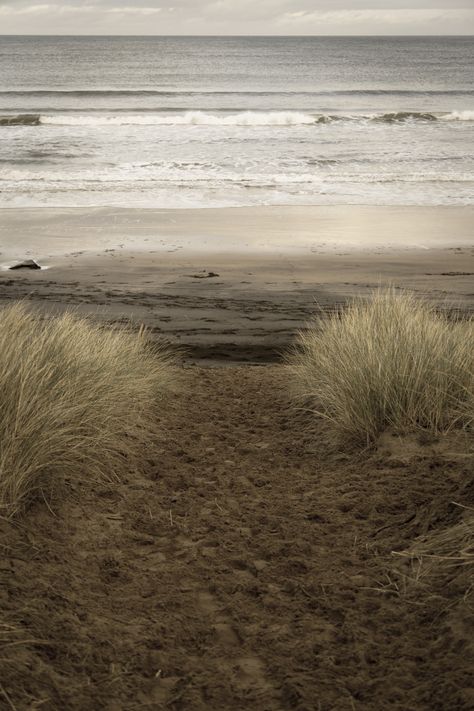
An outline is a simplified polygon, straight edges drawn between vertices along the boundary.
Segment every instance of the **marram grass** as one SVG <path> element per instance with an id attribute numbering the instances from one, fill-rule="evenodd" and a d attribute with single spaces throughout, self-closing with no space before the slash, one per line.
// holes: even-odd
<path id="1" fill-rule="evenodd" d="M 436 433 L 457 426 L 472 426 L 474 419 L 474 320 L 451 321 L 436 312 L 431 305 L 409 293 L 389 289 L 376 291 L 368 301 L 356 300 L 330 318 L 318 318 L 307 331 L 299 334 L 296 350 L 290 357 L 290 369 L 297 394 L 317 413 L 329 419 L 340 434 L 351 439 L 370 441 L 387 428 L 403 431 L 423 429 Z"/>
<path id="2" fill-rule="evenodd" d="M 173 381 L 172 357 L 166 350 L 153 353 L 146 346 L 145 333 L 134 334 L 126 330 L 116 331 L 101 328 L 71 314 L 41 320 L 22 303 L 0 310 L 0 515 L 11 516 L 40 494 L 45 495 L 61 480 L 72 477 L 88 480 L 118 477 L 139 464 L 153 438 L 156 427 L 153 415 L 159 400 Z"/>
<path id="3" fill-rule="evenodd" d="M 465 572 L 465 599 L 474 592 L 474 516 L 471 509 L 467 509 L 467 516 L 460 522 L 445 529 L 436 530 L 418 538 L 407 550 L 393 553 L 393 555 L 402 557 L 411 561 L 412 573 L 406 580 L 416 584 L 428 584 L 437 578 L 442 580 L 452 574 Z"/>

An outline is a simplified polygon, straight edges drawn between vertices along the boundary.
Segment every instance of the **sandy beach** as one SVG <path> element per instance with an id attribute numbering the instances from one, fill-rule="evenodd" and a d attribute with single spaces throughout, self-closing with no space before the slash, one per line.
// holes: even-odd
<path id="1" fill-rule="evenodd" d="M 413 290 L 449 307 L 454 305 L 470 311 L 474 308 L 474 207 L 392 207 L 331 206 L 325 207 L 270 207 L 186 210 L 98 209 L 5 209 L 0 211 L 0 300 L 27 299 L 51 312 L 70 307 L 112 323 L 146 324 L 152 336 L 181 345 L 191 360 L 223 362 L 276 360 L 318 307 L 329 311 L 349 298 L 388 283 Z M 35 258 L 46 269 L 10 271 L 7 267 L 24 258 Z"/>

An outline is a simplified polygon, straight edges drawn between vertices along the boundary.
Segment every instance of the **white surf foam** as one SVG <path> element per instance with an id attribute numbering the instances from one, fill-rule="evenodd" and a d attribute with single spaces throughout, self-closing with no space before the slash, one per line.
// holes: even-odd
<path id="1" fill-rule="evenodd" d="M 79 116 L 63 115 L 41 116 L 40 124 L 86 126 L 117 125 L 180 125 L 243 126 L 285 126 L 309 124 L 315 124 L 315 117 L 309 114 L 289 111 L 271 112 L 256 112 L 250 111 L 227 115 L 215 115 L 199 111 L 189 111 L 179 115 L 163 113 L 152 115 L 137 114 L 104 116 L 89 116 L 85 115 Z"/>
<path id="2" fill-rule="evenodd" d="M 462 111 L 454 111 L 448 114 L 441 116 L 441 119 L 445 121 L 474 121 L 474 110 L 464 110 Z"/>

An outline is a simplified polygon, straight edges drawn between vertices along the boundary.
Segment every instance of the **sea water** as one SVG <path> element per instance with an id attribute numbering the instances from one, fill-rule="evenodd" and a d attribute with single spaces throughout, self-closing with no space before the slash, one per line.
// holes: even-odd
<path id="1" fill-rule="evenodd" d="M 401 38 L 83 37 L 1 37 L 0 42 L 0 206 L 114 206 L 175 208 L 286 204 L 299 205 L 336 204 L 461 205 L 474 203 L 474 43 L 472 37 Z"/>

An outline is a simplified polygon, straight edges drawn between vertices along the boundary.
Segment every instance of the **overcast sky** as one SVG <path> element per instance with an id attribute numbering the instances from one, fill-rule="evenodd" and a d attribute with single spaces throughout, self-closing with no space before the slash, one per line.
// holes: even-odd
<path id="1" fill-rule="evenodd" d="M 0 34 L 129 34 L 150 35 L 171 34 L 194 35 L 329 35 L 400 34 L 407 35 L 428 34 L 474 34 L 474 0 L 50 0 L 0 0 Z"/>

